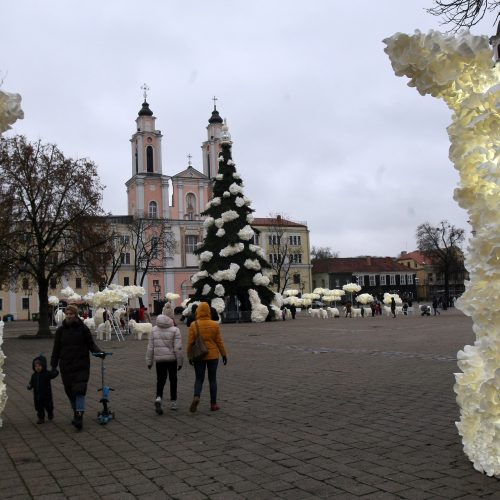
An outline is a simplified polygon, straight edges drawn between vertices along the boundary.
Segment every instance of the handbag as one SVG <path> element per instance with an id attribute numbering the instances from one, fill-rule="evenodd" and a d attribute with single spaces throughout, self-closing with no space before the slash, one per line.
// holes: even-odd
<path id="1" fill-rule="evenodd" d="M 191 352 L 191 359 L 194 361 L 198 361 L 204 358 L 207 353 L 208 353 L 208 349 L 201 335 L 200 334 L 198 326 L 197 321 L 195 321 L 196 331 L 197 329 L 197 335 L 192 347 Z"/>

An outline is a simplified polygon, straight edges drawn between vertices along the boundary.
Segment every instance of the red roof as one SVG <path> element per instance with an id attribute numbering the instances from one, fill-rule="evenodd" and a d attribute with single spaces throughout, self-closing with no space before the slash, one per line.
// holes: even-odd
<path id="1" fill-rule="evenodd" d="M 353 274 L 366 272 L 367 273 L 391 272 L 408 273 L 409 268 L 397 262 L 392 257 L 369 257 L 341 258 L 333 258 L 317 259 L 312 261 L 312 273 L 353 273 Z"/>
<path id="2" fill-rule="evenodd" d="M 265 218 L 255 217 L 251 224 L 254 226 L 290 226 L 303 227 L 307 227 L 307 224 L 303 223 L 299 223 L 291 221 L 281 218 Z"/>
<path id="3" fill-rule="evenodd" d="M 426 255 L 422 252 L 418 250 L 415 251 L 406 253 L 399 256 L 398 260 L 413 260 L 418 263 L 416 264 L 422 265 L 426 265 L 432 264 L 432 261 L 429 255 Z"/>

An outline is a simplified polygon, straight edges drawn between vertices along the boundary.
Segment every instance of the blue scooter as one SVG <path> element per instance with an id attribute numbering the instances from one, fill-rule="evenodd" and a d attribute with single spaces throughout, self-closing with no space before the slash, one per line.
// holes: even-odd
<path id="1" fill-rule="evenodd" d="M 115 418 L 114 412 L 110 411 L 108 405 L 110 401 L 109 399 L 110 391 L 114 391 L 114 389 L 110 387 L 105 385 L 104 380 L 104 374 L 105 370 L 104 361 L 105 357 L 114 354 L 110 352 L 98 352 L 96 353 L 91 353 L 96 357 L 101 358 L 101 387 L 97 390 L 98 392 L 102 391 L 102 397 L 99 402 L 102 403 L 103 407 L 102 411 L 99 411 L 97 415 L 98 416 L 98 420 L 101 425 L 104 425 Z"/>

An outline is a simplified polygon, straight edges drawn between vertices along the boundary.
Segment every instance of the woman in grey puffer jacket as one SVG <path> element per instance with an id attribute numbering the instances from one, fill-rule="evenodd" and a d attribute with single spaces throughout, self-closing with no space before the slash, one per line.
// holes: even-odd
<path id="1" fill-rule="evenodd" d="M 154 362 L 156 366 L 157 381 L 155 407 L 156 411 L 160 416 L 163 412 L 162 407 L 163 390 L 167 379 L 169 377 L 170 387 L 171 410 L 177 410 L 177 371 L 181 370 L 183 363 L 183 351 L 181 334 L 179 329 L 174 325 L 173 321 L 170 317 L 163 315 L 159 315 L 156 320 L 156 326 L 154 326 L 147 346 L 146 359 L 147 365 L 150 370 Z"/>

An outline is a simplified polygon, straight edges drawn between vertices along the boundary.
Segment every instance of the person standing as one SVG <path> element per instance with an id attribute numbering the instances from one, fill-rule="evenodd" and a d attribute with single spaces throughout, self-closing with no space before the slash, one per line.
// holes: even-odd
<path id="1" fill-rule="evenodd" d="M 219 356 L 222 356 L 223 364 L 227 365 L 227 355 L 218 322 L 211 319 L 211 313 L 209 304 L 205 302 L 201 302 L 196 310 L 196 319 L 191 324 L 189 328 L 189 334 L 187 348 L 187 354 L 190 364 L 194 366 L 195 374 L 194 394 L 190 409 L 191 412 L 196 412 L 199 403 L 206 372 L 208 373 L 209 386 L 210 392 L 210 408 L 212 412 L 221 409 L 217 403 L 217 371 Z M 200 360 L 192 360 L 192 349 L 198 335 L 201 336 L 209 352 Z"/>
<path id="2" fill-rule="evenodd" d="M 36 424 L 43 424 L 45 421 L 45 412 L 47 412 L 48 420 L 52 420 L 54 408 L 51 385 L 51 380 L 58 376 L 58 371 L 47 371 L 47 359 L 41 354 L 32 360 L 32 365 L 33 373 L 27 388 L 29 390 L 33 390 L 34 396 L 34 404 L 38 419 Z"/>
<path id="3" fill-rule="evenodd" d="M 396 316 L 396 307 L 395 298 L 393 297 L 391 297 L 391 302 L 390 306 L 393 317 L 394 319 Z"/>
<path id="4" fill-rule="evenodd" d="M 437 297 L 434 297 L 432 302 L 432 306 L 434 314 L 432 315 L 440 315 L 438 308 L 439 303 Z"/>
<path id="5" fill-rule="evenodd" d="M 106 354 L 95 344 L 91 332 L 78 316 L 78 308 L 70 303 L 65 309 L 65 318 L 60 327 L 56 330 L 51 360 L 52 371 L 56 371 L 59 366 L 64 389 L 74 413 L 72 423 L 79 431 L 83 425 L 83 416 L 85 409 L 85 399 L 90 372 L 90 359 L 89 352 L 97 353 L 102 359 Z"/>
<path id="6" fill-rule="evenodd" d="M 153 328 L 148 344 L 146 354 L 146 361 L 149 370 L 155 362 L 157 380 L 156 385 L 156 394 L 155 405 L 156 413 L 160 415 L 163 414 L 162 403 L 163 393 L 165 384 L 168 378 L 170 382 L 170 410 L 177 410 L 177 371 L 181 370 L 183 363 L 183 357 L 182 340 L 179 328 L 175 326 L 173 320 L 168 316 L 161 314 L 156 318 L 156 324 Z"/>
<path id="7" fill-rule="evenodd" d="M 297 310 L 295 305 L 292 303 L 289 308 L 291 313 L 292 319 L 295 319 Z"/>

